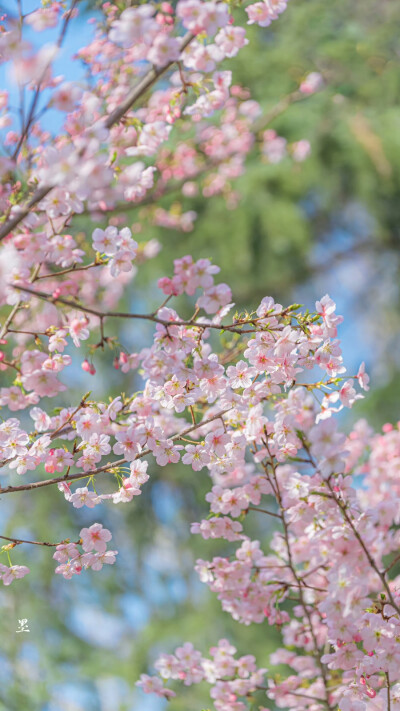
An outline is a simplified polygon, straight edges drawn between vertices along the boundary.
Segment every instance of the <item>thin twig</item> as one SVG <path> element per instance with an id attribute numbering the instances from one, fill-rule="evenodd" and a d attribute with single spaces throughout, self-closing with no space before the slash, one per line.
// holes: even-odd
<path id="1" fill-rule="evenodd" d="M 15 545 L 25 544 L 29 544 L 41 546 L 52 547 L 56 547 L 61 544 L 70 543 L 70 539 L 66 539 L 60 542 L 56 543 L 44 542 L 27 540 L 8 537 L 0 534 L 0 539 L 9 541 Z M 79 540 L 74 542 L 77 546 L 81 542 L 79 538 Z"/>
<path id="2" fill-rule="evenodd" d="M 256 511 L 261 512 L 270 516 L 277 518 L 281 520 L 282 518 L 282 516 L 280 514 L 267 510 L 257 507 L 253 506 L 249 506 L 247 510 L 250 511 Z"/>
<path id="3" fill-rule="evenodd" d="M 387 711 L 391 711 L 391 705 L 390 686 L 390 681 L 389 672 L 386 671 L 385 673 L 387 690 Z"/>
<path id="4" fill-rule="evenodd" d="M 221 331 L 228 331 L 240 334 L 252 333 L 257 331 L 257 328 L 244 330 L 239 326 L 254 325 L 263 318 L 260 317 L 240 320 L 228 325 L 198 322 L 191 320 L 186 321 L 182 320 L 170 321 L 158 318 L 154 313 L 148 314 L 141 314 L 110 311 L 101 311 L 92 307 L 82 305 L 77 301 L 35 290 L 25 286 L 13 284 L 14 289 L 28 293 L 37 298 L 48 301 L 50 303 L 60 303 L 85 313 L 102 318 L 112 318 L 133 319 L 148 320 L 169 327 L 179 326 L 199 328 L 203 331 L 209 329 L 215 329 Z M 268 329 L 271 330 L 280 330 L 280 327 Z"/>

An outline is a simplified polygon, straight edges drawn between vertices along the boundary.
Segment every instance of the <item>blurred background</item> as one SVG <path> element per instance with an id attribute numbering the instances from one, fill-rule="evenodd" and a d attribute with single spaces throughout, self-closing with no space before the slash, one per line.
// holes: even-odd
<path id="1" fill-rule="evenodd" d="M 378 429 L 387 421 L 397 421 L 400 412 L 399 285 L 400 257 L 400 102 L 399 39 L 400 5 L 390 0 L 367 0 L 351 3 L 346 0 L 292 0 L 282 18 L 267 29 L 248 28 L 249 45 L 231 63 L 234 82 L 247 87 L 266 111 L 271 110 L 311 72 L 320 72 L 325 83 L 321 91 L 279 114 L 270 126 L 289 142 L 308 139 L 312 154 L 301 164 L 286 158 L 275 166 L 262 161 L 259 153 L 249 156 L 246 173 L 235 184 L 239 202 L 232 210 L 224 197 L 183 199 L 184 210 L 195 210 L 198 216 L 191 233 L 150 227 L 144 239 L 158 239 L 162 246 L 159 256 L 142 267 L 125 298 L 127 305 L 144 308 L 159 301 L 154 288 L 157 277 L 171 274 L 173 258 L 187 254 L 210 258 L 221 266 L 221 279 L 231 285 L 238 308 L 255 307 L 268 294 L 286 305 L 295 301 L 312 308 L 315 301 L 328 292 L 345 318 L 340 334 L 348 371 L 353 372 L 364 359 L 372 381 L 371 393 L 351 411 L 344 426 L 363 416 Z M 15 562 L 29 564 L 33 572 L 22 581 L 0 590 L 0 711 L 162 711 L 165 701 L 143 695 L 133 684 L 159 654 L 189 640 L 204 653 L 221 637 L 228 637 L 242 653 L 255 653 L 259 666 L 268 666 L 268 654 L 278 643 L 277 633 L 264 624 L 244 627 L 234 623 L 193 571 L 194 560 L 229 553 L 231 546 L 220 541 L 208 542 L 190 536 L 190 523 L 201 519 L 208 512 L 204 496 L 210 482 L 205 471 L 191 475 L 178 465 L 159 470 L 152 464 L 151 477 L 140 498 L 128 505 L 96 507 L 95 511 L 72 509 L 57 490 L 45 489 L 23 495 L 4 497 L 0 504 L 0 523 L 3 534 L 40 540 L 61 539 L 98 519 L 111 530 L 119 554 L 117 564 L 99 573 L 87 572 L 68 581 L 54 575 L 54 562 L 46 549 L 16 551 Z M 110 364 L 105 357 L 103 366 L 97 361 L 96 394 L 106 397 L 136 390 L 134 380 L 115 371 L 110 377 Z M 97 11 L 89 6 L 65 41 L 64 60 L 87 42 L 92 30 L 88 21 Z M 171 704 L 171 711 L 209 709 L 207 688 L 186 689 Z M 137 349 L 150 341 L 150 329 L 133 330 L 122 324 L 124 342 Z M 265 523 L 248 519 L 246 531 L 260 537 L 265 545 L 271 532 Z M 65 404 L 76 402 L 86 385 L 78 372 Z M 16 634 L 19 619 L 28 619 L 29 633 Z M 169 209 L 177 196 L 164 197 L 161 204 Z M 128 226 L 136 222 L 134 211 L 126 213 Z M 81 217 L 76 229 L 85 230 L 85 219 Z M 257 702 L 269 706 L 264 695 Z"/>

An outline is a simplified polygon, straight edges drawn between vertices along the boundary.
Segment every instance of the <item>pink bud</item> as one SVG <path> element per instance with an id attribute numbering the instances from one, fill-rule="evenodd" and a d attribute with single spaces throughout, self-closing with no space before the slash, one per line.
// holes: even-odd
<path id="1" fill-rule="evenodd" d="M 53 291 L 52 296 L 54 298 L 58 298 L 61 294 L 61 289 L 59 288 L 57 288 Z"/>
<path id="2" fill-rule="evenodd" d="M 90 364 L 87 359 L 85 359 L 82 364 L 81 366 L 84 371 L 90 373 L 91 368 Z"/>
<path id="3" fill-rule="evenodd" d="M 366 681 L 364 676 L 361 676 L 360 678 L 360 682 L 362 685 L 366 685 Z"/>
<path id="4" fill-rule="evenodd" d="M 125 352 L 121 352 L 119 358 L 119 362 L 122 364 L 126 364 L 128 361 L 128 357 Z"/>
<path id="5" fill-rule="evenodd" d="M 376 692 L 375 690 L 371 688 L 367 688 L 366 692 L 368 697 L 370 698 L 374 698 L 376 696 Z"/>
<path id="6" fill-rule="evenodd" d="M 0 351 L 0 362 L 4 360 L 5 358 L 5 353 L 2 351 Z"/>
<path id="7" fill-rule="evenodd" d="M 119 361 L 117 357 L 115 357 L 113 361 L 113 364 L 114 368 L 118 370 L 119 368 Z"/>
<path id="8" fill-rule="evenodd" d="M 91 364 L 89 368 L 89 372 L 92 376 L 93 375 L 96 373 L 96 370 L 93 364 Z"/>
<path id="9" fill-rule="evenodd" d="M 174 283 L 173 282 L 170 278 L 166 277 L 163 277 L 159 279 L 157 283 L 158 287 L 162 290 L 164 294 L 169 295 L 178 295 L 179 291 L 175 287 Z"/>
<path id="10" fill-rule="evenodd" d="M 170 14 L 173 14 L 173 9 L 172 5 L 168 2 L 162 2 L 161 4 L 161 8 L 162 12 Z"/>

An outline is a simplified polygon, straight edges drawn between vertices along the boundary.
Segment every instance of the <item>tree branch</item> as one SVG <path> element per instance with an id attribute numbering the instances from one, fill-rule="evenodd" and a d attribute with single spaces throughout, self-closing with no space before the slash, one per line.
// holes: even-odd
<path id="1" fill-rule="evenodd" d="M 70 483 L 68 482 L 91 477 L 100 473 L 107 472 L 129 462 L 124 458 L 111 462 L 96 469 L 66 476 L 66 475 L 46 480 L 38 481 L 23 485 L 15 486 L 11 486 L 0 488 L 0 495 L 3 494 L 36 489 L 63 482 Z M 225 414 L 234 408 L 230 407 L 221 411 L 209 418 L 203 421 L 189 427 L 170 438 L 175 441 L 195 430 L 199 429 L 204 426 L 220 418 Z M 135 456 L 135 460 L 142 458 L 152 453 L 150 449 L 146 449 Z"/>
<path id="2" fill-rule="evenodd" d="M 59 545 L 71 542 L 69 538 L 57 543 L 43 542 L 20 539 L 5 536 L 0 534 L 0 539 L 4 540 L 9 541 L 15 545 L 25 544 L 29 544 L 50 547 L 56 547 Z M 81 542 L 81 538 L 80 540 L 74 542 L 77 546 Z"/>
<path id="3" fill-rule="evenodd" d="M 81 305 L 78 301 L 61 297 L 53 297 L 53 295 L 24 286 L 13 284 L 13 288 L 30 294 L 35 297 L 45 300 L 51 303 L 60 303 L 83 312 L 97 317 L 101 319 L 108 318 L 119 318 L 148 320 L 168 327 L 179 326 L 193 327 L 202 329 L 203 331 L 209 328 L 221 331 L 226 330 L 239 334 L 252 333 L 257 329 L 245 330 L 237 327 L 241 325 L 255 325 L 256 322 L 262 320 L 261 317 L 238 321 L 234 323 L 226 325 L 209 323 L 200 323 L 193 320 L 183 321 L 169 321 L 159 318 L 153 314 L 140 314 L 109 311 L 103 311 L 90 307 Z M 283 311 L 279 316 L 285 315 Z M 273 331 L 278 329 L 269 329 Z"/>

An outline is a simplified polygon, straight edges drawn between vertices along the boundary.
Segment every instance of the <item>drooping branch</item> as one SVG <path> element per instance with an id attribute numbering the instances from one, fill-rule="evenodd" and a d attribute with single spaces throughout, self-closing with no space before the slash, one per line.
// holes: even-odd
<path id="1" fill-rule="evenodd" d="M 112 471 L 129 462 L 124 457 L 113 462 L 110 462 L 98 468 L 84 472 L 80 472 L 76 474 L 70 474 L 46 480 L 38 481 L 23 485 L 15 486 L 11 486 L 0 488 L 0 494 L 12 493 L 36 489 L 56 484 L 60 482 L 69 482 L 81 479 L 90 478 L 98 474 Z M 233 408 L 229 407 L 208 418 L 189 427 L 171 437 L 172 441 L 177 441 L 188 434 L 218 419 L 220 419 Z M 152 453 L 150 449 L 146 449 L 136 455 L 134 459 L 138 460 Z"/>

